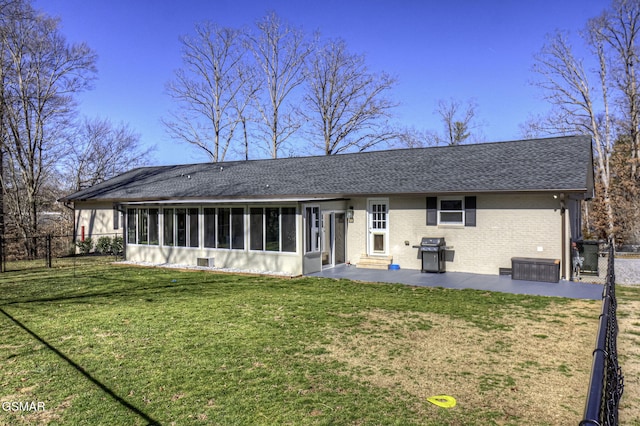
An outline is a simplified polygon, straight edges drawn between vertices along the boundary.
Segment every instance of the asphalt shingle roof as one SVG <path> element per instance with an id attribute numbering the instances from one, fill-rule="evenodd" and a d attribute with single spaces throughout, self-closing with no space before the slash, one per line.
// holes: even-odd
<path id="1" fill-rule="evenodd" d="M 546 191 L 589 191 L 592 186 L 592 144 L 590 136 L 569 136 L 563 137 L 456 146 L 403 149 L 323 156 L 192 164 L 138 168 L 63 198 L 64 201 L 98 200 L 111 201 L 143 201 L 205 199 L 308 197 L 342 197 L 359 195 L 390 194 Z"/>

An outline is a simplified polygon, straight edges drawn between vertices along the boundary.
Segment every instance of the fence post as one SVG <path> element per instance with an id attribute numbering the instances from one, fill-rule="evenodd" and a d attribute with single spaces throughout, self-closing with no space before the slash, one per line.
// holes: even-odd
<path id="1" fill-rule="evenodd" d="M 52 268 L 52 249 L 51 238 L 51 234 L 47 234 L 46 237 L 46 256 L 47 266 L 48 268 Z"/>

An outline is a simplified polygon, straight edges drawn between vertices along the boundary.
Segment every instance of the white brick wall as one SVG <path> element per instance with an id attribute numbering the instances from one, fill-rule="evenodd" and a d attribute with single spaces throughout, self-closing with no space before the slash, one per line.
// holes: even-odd
<path id="1" fill-rule="evenodd" d="M 533 257 L 561 259 L 561 217 L 559 201 L 550 194 L 532 195 L 478 195 L 477 196 L 477 227 L 451 226 L 426 226 L 426 196 L 404 197 L 389 197 L 389 252 L 394 262 L 407 269 L 421 269 L 421 259 L 416 248 L 411 247 L 419 244 L 422 237 L 444 237 L 448 246 L 453 247 L 448 253 L 447 271 L 454 271 L 493 274 L 498 274 L 500 267 L 511 268 L 511 257 Z M 366 217 L 367 198 L 358 198 L 350 202 L 355 208 L 354 222 L 348 225 L 348 259 L 356 264 L 361 254 L 366 253 L 367 224 Z"/>

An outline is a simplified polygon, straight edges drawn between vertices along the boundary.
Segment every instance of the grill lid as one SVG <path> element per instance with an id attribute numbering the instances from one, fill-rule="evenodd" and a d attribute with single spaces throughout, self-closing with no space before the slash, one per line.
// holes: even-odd
<path id="1" fill-rule="evenodd" d="M 447 243 L 445 243 L 445 239 L 443 237 L 439 238 L 427 237 L 423 237 L 421 241 L 421 246 L 424 247 L 436 247 L 443 246 Z"/>

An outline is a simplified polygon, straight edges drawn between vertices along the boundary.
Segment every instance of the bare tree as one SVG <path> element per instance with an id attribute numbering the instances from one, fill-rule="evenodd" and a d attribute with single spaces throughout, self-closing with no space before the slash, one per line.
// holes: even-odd
<path id="1" fill-rule="evenodd" d="M 552 36 L 537 57 L 537 62 L 533 69 L 543 77 L 538 84 L 544 91 L 548 100 L 555 106 L 557 115 L 562 121 L 579 133 L 592 134 L 596 156 L 598 177 L 602 187 L 603 206 L 607 219 L 607 236 L 612 239 L 615 234 L 615 223 L 610 194 L 610 158 L 613 148 L 613 139 L 609 106 L 608 81 L 608 69 L 601 38 L 591 38 L 599 65 L 596 87 L 600 88 L 599 97 L 594 96 L 591 89 L 592 84 L 580 60 L 576 59 L 565 34 L 559 32 Z M 600 107 L 596 108 L 596 101 Z"/>
<path id="2" fill-rule="evenodd" d="M 444 126 L 444 137 L 440 140 L 447 145 L 459 145 L 465 142 L 471 135 L 471 130 L 476 127 L 473 121 L 476 115 L 477 103 L 472 100 L 467 101 L 466 107 L 461 102 L 452 98 L 448 100 L 439 100 L 436 108 L 435 113 L 439 115 Z"/>
<path id="3" fill-rule="evenodd" d="M 304 69 L 306 60 L 313 50 L 313 43 L 308 42 L 303 32 L 282 21 L 275 13 L 271 12 L 257 23 L 257 34 L 252 35 L 248 46 L 252 51 L 258 67 L 261 71 L 261 85 L 266 93 L 264 101 L 259 101 L 257 107 L 261 120 L 261 129 L 266 136 L 269 152 L 272 158 L 276 158 L 284 143 L 300 128 L 301 124 L 293 98 L 293 93 L 304 81 Z"/>
<path id="4" fill-rule="evenodd" d="M 321 136 L 321 142 L 311 143 L 317 148 L 321 149 L 325 155 L 337 154 L 349 150 L 363 151 L 396 136 L 396 132 L 389 129 L 384 119 L 390 116 L 390 110 L 397 105 L 385 96 L 397 81 L 386 73 L 376 74 L 370 73 L 366 66 L 364 56 L 349 53 L 346 44 L 343 40 L 335 40 L 327 43 L 312 56 L 307 71 L 308 88 L 305 99 L 309 109 L 308 119 L 312 124 L 314 135 Z"/>
<path id="5" fill-rule="evenodd" d="M 617 99 L 621 114 L 621 118 L 617 123 L 621 131 L 629 136 L 630 146 L 630 161 L 631 179 L 640 180 L 640 95 L 638 91 L 638 82 L 635 70 L 638 60 L 638 38 L 640 31 L 640 3 L 636 0 L 614 0 L 611 7 L 598 17 L 590 20 L 588 24 L 588 29 L 591 45 L 603 51 L 598 53 L 612 65 L 610 74 L 612 85 L 620 95 Z"/>
<path id="6" fill-rule="evenodd" d="M 40 192 L 47 178 L 52 174 L 55 160 L 61 156 L 63 133 L 67 127 L 74 107 L 73 95 L 89 87 L 94 76 L 96 55 L 84 44 L 68 45 L 59 31 L 57 21 L 33 10 L 29 3 L 17 2 L 13 4 L 16 13 L 9 15 L 3 25 L 1 33 L 3 91 L 1 101 L 3 128 L 6 134 L 5 170 L 0 179 L 7 204 L 15 223 L 26 240 L 30 255 L 35 255 L 35 245 L 28 242 L 38 231 L 38 214 L 41 203 Z"/>
<path id="7" fill-rule="evenodd" d="M 107 119 L 85 119 L 79 127 L 78 132 L 72 137 L 70 151 L 65 160 L 65 173 L 68 182 L 74 183 L 72 190 L 77 191 L 92 186 L 126 171 L 130 169 L 148 164 L 151 148 L 143 149 L 140 145 L 140 136 L 134 132 L 126 125 L 115 126 Z"/>
<path id="8" fill-rule="evenodd" d="M 181 38 L 184 67 L 175 71 L 175 79 L 167 84 L 167 92 L 176 102 L 179 108 L 178 112 L 172 112 L 170 118 L 163 121 L 172 138 L 185 141 L 198 147 L 206 153 L 211 162 L 223 161 L 236 135 L 237 128 L 240 123 L 246 128 L 247 117 L 245 113 L 246 107 L 256 92 L 253 70 L 248 67 L 243 46 L 243 35 L 241 31 L 229 28 L 223 28 L 209 22 L 196 25 L 194 37 L 185 36 Z"/>
<path id="9" fill-rule="evenodd" d="M 238 123 L 241 127 L 242 152 L 245 160 L 249 160 L 249 154 L 250 148 L 249 137 L 251 133 L 249 129 L 249 123 L 254 123 L 258 121 L 253 109 L 251 107 L 255 102 L 257 94 L 259 90 L 259 80 L 257 79 L 255 67 L 247 66 L 243 68 L 245 77 L 239 96 L 236 96 L 233 101 L 233 107 Z"/>
<path id="10" fill-rule="evenodd" d="M 440 137 L 437 133 L 431 130 L 421 130 L 414 127 L 406 127 L 396 131 L 397 134 L 392 145 L 396 147 L 409 148 L 419 148 L 439 145 Z"/>
<path id="11" fill-rule="evenodd" d="M 575 127 L 567 124 L 562 115 L 558 114 L 556 110 L 548 112 L 547 114 L 539 114 L 530 116 L 525 122 L 519 125 L 520 134 L 523 139 L 533 139 L 542 137 L 575 135 L 576 131 Z"/>
<path id="12" fill-rule="evenodd" d="M 7 134 L 4 117 L 4 104 L 5 92 L 4 88 L 7 80 L 7 71 L 9 67 L 7 60 L 6 50 L 4 44 L 0 48 L 0 183 L 4 174 L 4 155 L 7 145 Z M 0 3 L 0 29 L 2 41 L 6 38 L 10 22 L 19 18 L 21 14 L 21 8 L 17 7 L 19 3 L 18 0 L 2 0 Z M 5 203 L 4 188 L 0 188 L 0 239 L 4 239 L 5 235 L 5 210 L 4 205 Z M 4 260 L 5 256 L 4 249 L 4 245 L 0 240 L 0 272 L 4 272 Z"/>

